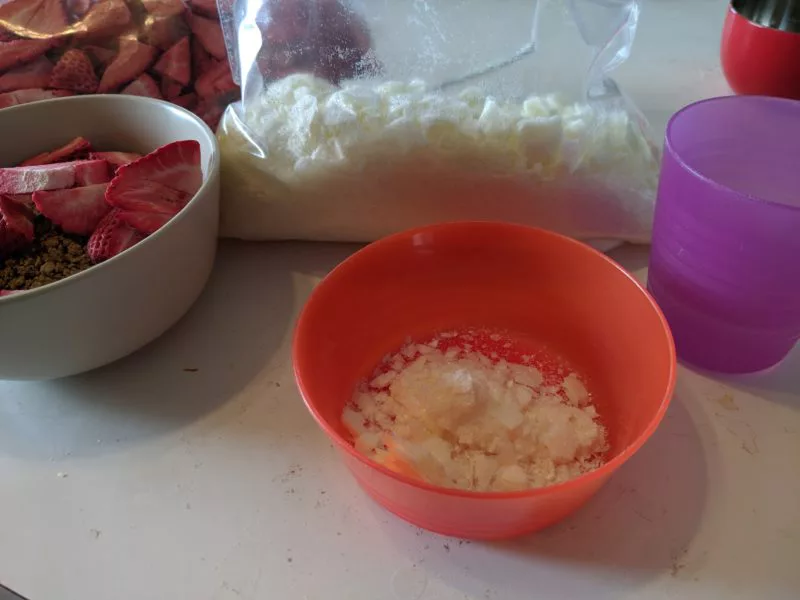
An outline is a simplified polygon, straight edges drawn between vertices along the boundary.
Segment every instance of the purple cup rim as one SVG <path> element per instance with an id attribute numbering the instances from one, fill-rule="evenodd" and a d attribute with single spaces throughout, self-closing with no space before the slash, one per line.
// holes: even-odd
<path id="1" fill-rule="evenodd" d="M 706 104 L 728 102 L 750 102 L 754 101 L 794 105 L 800 115 L 800 101 L 796 100 L 768 96 L 752 95 L 741 96 L 733 95 L 708 98 L 688 104 L 679 110 L 671 116 L 666 127 L 665 148 L 681 167 L 703 182 L 719 191 L 733 194 L 745 201 L 761 205 L 766 205 L 778 210 L 782 210 L 793 215 L 800 213 L 800 206 L 794 206 L 760 197 L 732 188 L 713 179 L 701 173 L 687 163 L 671 143 L 672 130 L 677 120 L 686 113 L 699 106 Z"/>

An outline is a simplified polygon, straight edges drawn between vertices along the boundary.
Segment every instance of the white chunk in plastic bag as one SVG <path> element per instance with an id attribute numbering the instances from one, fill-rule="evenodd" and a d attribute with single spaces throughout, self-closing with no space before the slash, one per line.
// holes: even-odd
<path id="1" fill-rule="evenodd" d="M 303 47 L 302 59 L 319 61 L 279 76 L 264 71 L 263 61 L 242 59 L 270 51 L 270 37 L 263 33 L 261 51 L 240 47 L 235 57 L 243 85 L 243 100 L 226 111 L 219 132 L 223 163 L 222 235 L 247 239 L 298 239 L 367 242 L 407 228 L 440 221 L 497 219 L 535 225 L 587 240 L 605 239 L 649 242 L 659 162 L 640 115 L 624 98 L 608 74 L 628 56 L 640 9 L 636 0 L 565 0 L 557 3 L 519 2 L 486 12 L 487 3 L 477 0 L 455 3 L 448 0 L 391 1 L 354 3 L 347 14 L 359 14 L 371 32 L 370 65 L 381 64 L 360 78 L 332 82 L 327 61 L 310 51 L 317 38 L 311 37 Z M 304 4 L 324 15 L 324 8 L 340 0 L 239 0 L 249 8 L 234 28 L 226 27 L 229 43 L 252 39 L 236 32 L 268 29 L 271 4 Z M 570 32 L 574 39 L 549 36 L 555 29 Z M 339 11 L 330 33 L 343 25 Z"/>

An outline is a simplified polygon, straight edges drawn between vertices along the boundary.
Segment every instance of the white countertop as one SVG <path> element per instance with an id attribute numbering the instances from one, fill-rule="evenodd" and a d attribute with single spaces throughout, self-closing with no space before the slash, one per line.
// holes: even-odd
<path id="1" fill-rule="evenodd" d="M 92 374 L 49 383 L 0 383 L 0 581 L 33 600 L 311 600 L 724 599 L 787 599 L 800 597 L 800 349 L 771 375 L 723 381 L 681 368 L 676 396 L 664 422 L 652 439 L 581 512 L 560 525 L 520 541 L 490 544 L 461 542 L 423 532 L 386 513 L 361 493 L 304 407 L 294 387 L 289 355 L 293 321 L 316 281 L 355 249 L 341 245 L 223 243 L 210 287 L 190 314 L 163 338 L 128 359 Z M 693 99 L 728 92 L 716 66 L 723 0 L 651 0 L 646 3 L 636 50 L 619 79 L 660 131 L 669 113 Z M 623 248 L 611 254 L 638 276 L 645 276 L 646 248 Z"/>

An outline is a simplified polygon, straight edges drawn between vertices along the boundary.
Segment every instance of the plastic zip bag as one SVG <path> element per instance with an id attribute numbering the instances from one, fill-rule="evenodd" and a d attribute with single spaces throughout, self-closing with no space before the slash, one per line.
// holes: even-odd
<path id="1" fill-rule="evenodd" d="M 6 0 L 0 4 L 0 108 L 32 101 L 76 94 L 99 93 L 122 93 L 165 99 L 193 111 L 214 128 L 227 104 L 239 98 L 239 90 L 231 75 L 215 0 L 23 0 Z"/>
<path id="2" fill-rule="evenodd" d="M 611 78 L 611 73 L 629 57 L 640 11 L 636 0 L 493 1 L 489 0 L 394 0 L 351 2 L 340 0 L 235 0 L 221 15 L 234 75 L 242 85 L 242 100 L 228 107 L 219 128 L 223 168 L 222 235 L 252 240 L 293 239 L 366 242 L 403 229 L 433 222 L 464 219 L 499 219 L 535 225 L 587 240 L 649 241 L 658 171 L 658 153 L 647 136 L 648 125 Z"/>

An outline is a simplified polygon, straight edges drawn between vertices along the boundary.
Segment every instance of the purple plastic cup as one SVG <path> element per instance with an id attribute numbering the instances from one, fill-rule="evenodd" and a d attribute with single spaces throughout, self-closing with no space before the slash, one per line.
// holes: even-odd
<path id="1" fill-rule="evenodd" d="M 686 363 L 711 371 L 730 373 L 752 373 L 772 367 L 788 355 L 800 337 L 800 101 L 754 96 L 732 96 L 709 99 L 687 106 L 673 116 L 668 124 L 655 216 L 648 287 L 662 309 L 673 332 L 679 357 Z"/>

